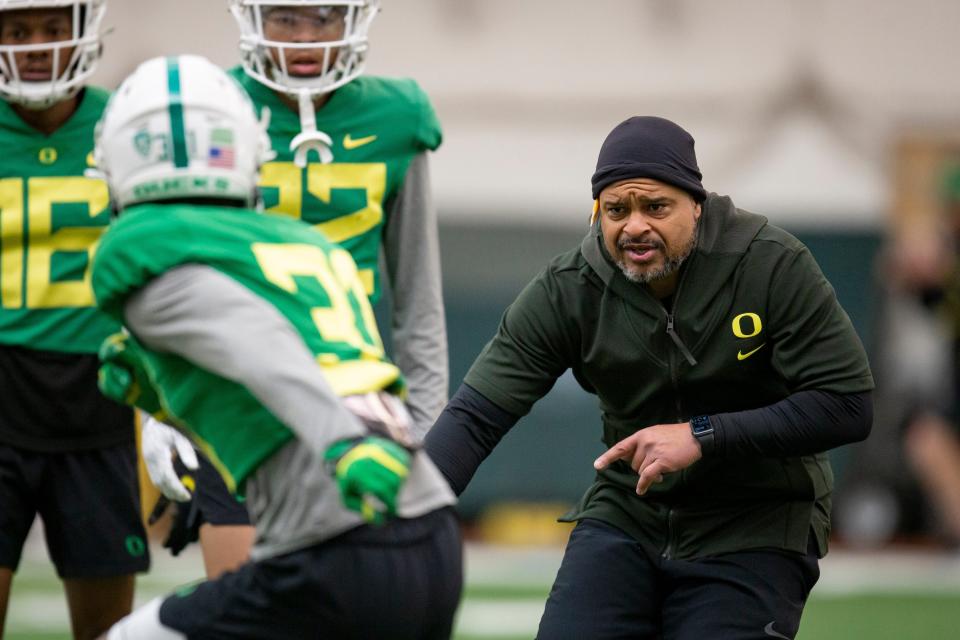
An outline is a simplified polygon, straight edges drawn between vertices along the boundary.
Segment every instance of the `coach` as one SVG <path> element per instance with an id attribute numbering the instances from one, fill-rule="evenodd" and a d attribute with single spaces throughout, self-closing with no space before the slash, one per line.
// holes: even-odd
<path id="1" fill-rule="evenodd" d="M 496 336 L 483 350 L 426 440 L 427 451 L 459 494 L 504 434 L 569 368 L 584 389 L 598 397 L 607 452 L 595 461 L 596 480 L 565 520 L 576 521 L 540 624 L 538 638 L 792 638 L 797 633 L 804 604 L 819 575 L 818 559 L 827 553 L 832 485 L 827 449 L 866 438 L 871 428 L 873 381 L 864 350 L 850 322 L 809 251 L 793 236 L 703 188 L 690 133 L 662 117 L 633 117 L 616 126 L 603 143 L 592 182 L 595 218 L 581 246 L 553 259 L 506 311 Z M 546 442 L 534 455 L 550 455 L 551 442 Z"/>

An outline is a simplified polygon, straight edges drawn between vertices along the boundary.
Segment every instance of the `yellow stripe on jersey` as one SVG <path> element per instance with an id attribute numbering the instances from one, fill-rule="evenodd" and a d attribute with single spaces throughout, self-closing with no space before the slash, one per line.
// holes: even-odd
<path id="1" fill-rule="evenodd" d="M 391 363 L 372 360 L 353 360 L 337 362 L 327 362 L 318 356 L 317 360 L 327 379 L 336 394 L 342 397 L 350 395 L 379 391 L 386 389 L 399 379 L 400 375 L 399 369 Z"/>

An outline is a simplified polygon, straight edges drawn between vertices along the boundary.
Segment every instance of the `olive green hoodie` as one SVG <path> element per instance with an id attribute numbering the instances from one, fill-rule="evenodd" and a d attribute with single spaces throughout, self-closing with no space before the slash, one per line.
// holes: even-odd
<path id="1" fill-rule="evenodd" d="M 873 382 L 864 349 L 834 292 L 807 249 L 794 237 L 758 216 L 735 208 L 729 198 L 710 194 L 703 205 L 696 247 L 684 265 L 669 311 L 645 286 L 628 281 L 607 256 L 597 224 L 577 249 L 558 256 L 527 286 L 505 314 L 495 338 L 483 349 L 464 382 L 508 412 L 523 416 L 568 368 L 582 387 L 598 397 L 603 423 L 603 441 L 609 446 L 646 426 L 688 421 L 691 417 L 766 407 L 800 390 L 820 390 L 843 394 L 869 391 Z M 580 503 L 565 519 L 596 518 L 620 528 L 667 557 L 690 558 L 766 546 L 805 553 L 812 530 L 821 555 L 826 553 L 833 474 L 825 453 L 794 457 L 704 458 L 682 471 L 669 474 L 642 497 L 635 493 L 637 475 L 622 461 L 599 473 Z M 574 423 L 555 428 L 579 428 Z"/>

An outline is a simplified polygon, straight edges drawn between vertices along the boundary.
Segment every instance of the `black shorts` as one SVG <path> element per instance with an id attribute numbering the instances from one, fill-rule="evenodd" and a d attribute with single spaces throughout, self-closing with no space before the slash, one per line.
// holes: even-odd
<path id="1" fill-rule="evenodd" d="M 121 576 L 146 571 L 149 567 L 149 552 L 140 510 L 136 449 L 133 442 L 104 448 L 72 452 L 46 453 L 29 451 L 6 445 L 0 445 L 0 565 L 14 570 L 18 567 L 24 542 L 37 513 L 42 518 L 49 554 L 61 578 L 91 578 Z"/>
<path id="2" fill-rule="evenodd" d="M 819 576 L 817 550 L 812 535 L 807 554 L 775 549 L 754 549 L 691 560 L 665 559 L 621 530 L 594 519 L 581 520 L 571 534 L 560 568 L 545 607 L 537 638 L 544 640 L 626 638 L 672 638 L 676 640 L 779 638 L 795 638 L 806 599 Z"/>
<path id="3" fill-rule="evenodd" d="M 197 503 L 193 506 L 197 512 L 195 526 L 206 523 L 217 526 L 226 525 L 250 525 L 251 520 L 243 499 L 230 492 L 222 476 L 204 454 L 198 451 L 199 468 L 195 470 L 187 470 L 178 459 L 175 463 L 175 469 L 180 476 L 189 475 L 196 481 L 192 499 Z M 180 508 L 187 508 L 183 504 Z"/>
<path id="4" fill-rule="evenodd" d="M 392 521 L 381 527 L 361 527 L 329 541 L 299 551 L 251 563 L 216 580 L 181 589 L 165 599 L 159 613 L 161 624 L 184 634 L 190 640 L 208 638 L 298 640 L 309 638 L 420 640 L 448 640 L 462 587 L 462 552 L 458 522 L 451 508 L 446 508 L 417 519 Z"/>

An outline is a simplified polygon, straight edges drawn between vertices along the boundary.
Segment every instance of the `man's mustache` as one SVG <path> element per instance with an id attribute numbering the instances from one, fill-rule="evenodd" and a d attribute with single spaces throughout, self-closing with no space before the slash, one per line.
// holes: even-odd
<path id="1" fill-rule="evenodd" d="M 653 238 L 642 239 L 636 238 L 622 238 L 618 240 L 617 245 L 618 249 L 623 250 L 647 250 L 656 249 L 663 250 L 666 246 L 660 241 Z"/>

